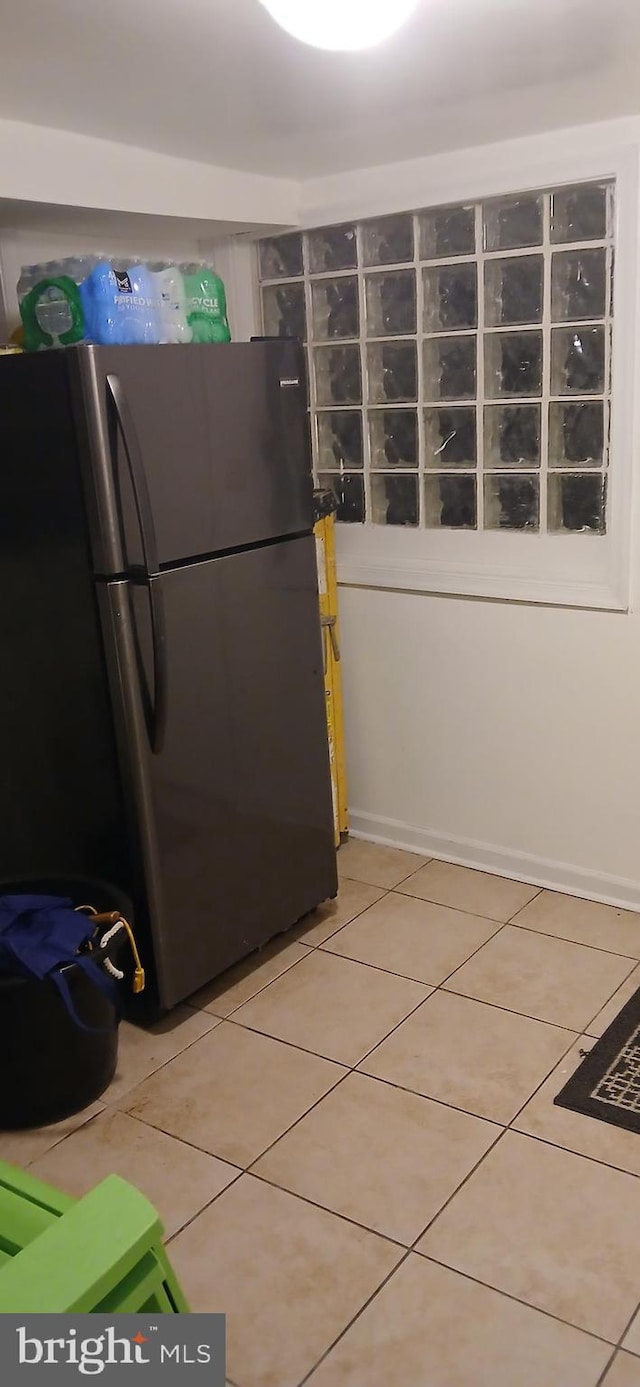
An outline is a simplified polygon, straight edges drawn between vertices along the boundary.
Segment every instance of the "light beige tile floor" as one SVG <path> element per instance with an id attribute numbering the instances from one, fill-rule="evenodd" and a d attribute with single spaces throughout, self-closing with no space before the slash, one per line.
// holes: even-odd
<path id="1" fill-rule="evenodd" d="M 392 848 L 384 847 L 353 838 L 341 848 L 338 858 L 339 875 L 341 882 L 345 879 L 355 880 L 372 886 L 391 889 L 425 865 L 428 859 L 415 854 Z"/>
<path id="2" fill-rule="evenodd" d="M 640 1387 L 640 1362 L 630 1354 L 623 1351 L 617 1354 L 613 1364 L 604 1380 L 604 1387 Z"/>
<path id="3" fill-rule="evenodd" d="M 640 915 L 355 840 L 340 851 L 340 894 L 286 936 L 209 987 L 150 1032 L 122 1028 L 118 1077 L 99 1103 L 80 1117 L 33 1133 L 0 1134 L 0 1154 L 77 1195 L 111 1169 L 137 1183 L 159 1207 L 168 1229 L 169 1251 L 193 1308 L 228 1312 L 228 1382 L 238 1387 L 532 1387 L 640 1387 L 640 1136 L 555 1107 L 552 1100 L 595 1039 L 640 985 Z"/>

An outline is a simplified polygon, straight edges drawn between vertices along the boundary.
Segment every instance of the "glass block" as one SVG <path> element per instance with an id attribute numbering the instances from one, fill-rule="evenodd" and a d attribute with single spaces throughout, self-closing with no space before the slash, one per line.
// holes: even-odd
<path id="1" fill-rule="evenodd" d="M 418 436 L 417 413 L 414 409 L 374 410 L 369 414 L 371 461 L 371 468 L 385 470 L 389 467 L 416 468 L 418 464 Z"/>
<path id="2" fill-rule="evenodd" d="M 602 465 L 604 450 L 604 405 L 602 401 L 565 404 L 551 402 L 549 417 L 549 467 L 596 467 Z"/>
<path id="3" fill-rule="evenodd" d="M 540 466 L 541 444 L 541 407 L 537 405 L 491 405 L 484 408 L 484 465 L 486 469 L 518 466 L 528 468 Z"/>
<path id="4" fill-rule="evenodd" d="M 351 269 L 357 267 L 357 249 L 356 230 L 353 225 L 343 225 L 319 229 L 308 234 L 308 247 L 309 269 L 312 274 Z"/>
<path id="5" fill-rule="evenodd" d="M 357 345 L 350 346 L 317 348 L 314 353 L 316 392 L 318 406 L 337 404 L 360 404 L 362 400 L 362 387 L 360 350 Z"/>
<path id="6" fill-rule="evenodd" d="M 410 334 L 416 332 L 416 282 L 414 270 L 372 274 L 366 276 L 367 336 L 374 337 Z"/>
<path id="7" fill-rule="evenodd" d="M 318 479 L 321 487 L 333 491 L 337 502 L 337 520 L 344 523 L 363 523 L 365 518 L 364 478 L 360 475 L 336 474 L 320 474 Z"/>
<path id="8" fill-rule="evenodd" d="M 384 476 L 380 474 L 371 477 L 372 521 L 377 524 L 417 526 L 419 517 L 418 486 L 418 476 Z"/>
<path id="9" fill-rule="evenodd" d="M 424 397 L 430 400 L 446 399 L 457 400 L 476 398 L 476 335 L 456 337 L 433 338 L 424 342 Z"/>
<path id="10" fill-rule="evenodd" d="M 365 266 L 370 266 L 405 263 L 414 259 L 414 243 L 413 218 L 411 214 L 400 214 L 382 218 L 378 220 L 365 222 L 362 228 L 363 262 Z"/>
<path id="11" fill-rule="evenodd" d="M 414 402 L 417 398 L 417 355 L 415 341 L 370 344 L 368 348 L 368 374 L 370 403 L 383 404 L 387 402 Z"/>
<path id="12" fill-rule="evenodd" d="M 492 200 L 483 205 L 485 249 L 491 251 L 514 249 L 541 245 L 543 240 L 543 196 L 534 194 L 527 194 L 519 196 Z"/>
<path id="13" fill-rule="evenodd" d="M 602 239 L 607 236 L 607 184 L 588 183 L 579 186 L 559 190 L 553 194 L 551 202 L 551 241 L 555 243 Z"/>
<path id="14" fill-rule="evenodd" d="M 322 412 L 317 414 L 318 438 L 318 469 L 363 469 L 363 436 L 361 411 L 343 410 L 338 411 Z"/>
<path id="15" fill-rule="evenodd" d="M 555 253 L 552 258 L 552 321 L 573 320 L 604 317 L 606 311 L 607 279 L 606 249 L 571 251 Z"/>
<path id="16" fill-rule="evenodd" d="M 600 472 L 583 475 L 564 473 L 551 473 L 548 482 L 548 522 L 550 531 L 570 533 L 588 532 L 602 534 L 606 531 L 606 479 Z"/>
<path id="17" fill-rule="evenodd" d="M 477 525 L 477 485 L 475 476 L 434 474 L 425 478 L 425 524 L 429 528 L 475 529 Z"/>
<path id="18" fill-rule="evenodd" d="M 552 330 L 552 374 L 551 395 L 602 393 L 605 387 L 605 339 L 603 326 L 582 328 L 556 328 Z"/>
<path id="19" fill-rule="evenodd" d="M 301 232 L 293 232 L 278 237 L 261 240 L 259 244 L 259 254 L 260 276 L 262 280 L 297 277 L 303 275 L 303 240 Z"/>
<path id="20" fill-rule="evenodd" d="M 544 259 L 540 255 L 490 260 L 485 263 L 485 321 L 488 327 L 516 324 L 532 324 L 541 322 L 543 307 Z"/>
<path id="21" fill-rule="evenodd" d="M 273 285 L 262 288 L 263 318 L 264 333 L 269 336 L 284 338 L 292 337 L 306 340 L 306 316 L 304 283 Z"/>
<path id="22" fill-rule="evenodd" d="M 470 329 L 477 327 L 478 310 L 477 305 L 477 270 L 475 264 L 433 267 L 423 271 L 424 306 L 424 331 L 429 333 Z"/>
<path id="23" fill-rule="evenodd" d="M 485 390 L 488 398 L 510 395 L 515 396 L 540 395 L 542 388 L 543 340 L 541 331 L 485 334 Z"/>
<path id="24" fill-rule="evenodd" d="M 420 216 L 420 259 L 429 260 L 475 254 L 475 207 L 470 204 L 450 207 L 442 207 L 423 212 Z"/>
<path id="25" fill-rule="evenodd" d="M 323 279 L 312 284 L 313 330 L 314 340 L 320 340 L 347 338 L 357 338 L 359 334 L 359 317 L 358 284 L 356 276 L 346 276 L 333 280 Z"/>
<path id="26" fill-rule="evenodd" d="M 467 467 L 475 467 L 477 462 L 476 417 L 475 407 L 455 407 L 451 408 L 429 408 L 425 410 L 425 466 L 429 468 Z"/>
<path id="27" fill-rule="evenodd" d="M 484 475 L 484 521 L 485 529 L 496 530 L 535 531 L 539 529 L 539 478 L 535 476 L 507 475 L 494 475 Z"/>

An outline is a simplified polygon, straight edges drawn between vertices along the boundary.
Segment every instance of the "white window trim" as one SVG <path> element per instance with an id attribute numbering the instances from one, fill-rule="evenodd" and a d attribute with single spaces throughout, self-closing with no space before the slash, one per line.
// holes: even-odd
<path id="1" fill-rule="evenodd" d="M 420 160 L 376 170 L 372 169 L 307 183 L 301 224 L 306 228 L 456 202 L 476 200 L 583 181 L 614 178 L 616 182 L 615 272 L 611 433 L 607 532 L 606 536 L 449 532 L 363 524 L 337 526 L 338 577 L 342 584 L 625 611 L 629 609 L 631 508 L 634 465 L 640 442 L 639 413 L 634 401 L 640 328 L 638 293 L 639 215 L 639 146 L 637 129 L 625 130 L 623 139 L 602 125 Z"/>

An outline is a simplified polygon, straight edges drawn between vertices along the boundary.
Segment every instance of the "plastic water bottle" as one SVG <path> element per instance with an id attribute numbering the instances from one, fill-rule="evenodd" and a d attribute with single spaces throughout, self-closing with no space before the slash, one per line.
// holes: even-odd
<path id="1" fill-rule="evenodd" d="M 17 296 L 20 304 L 34 286 L 37 281 L 43 277 L 44 267 L 38 264 L 34 264 L 21 267 L 21 271 L 17 286 Z"/>
<path id="2" fill-rule="evenodd" d="M 154 275 L 145 265 L 132 263 L 127 266 L 101 259 L 95 266 L 82 285 L 80 291 L 90 340 L 103 345 L 125 345 L 158 343 L 161 339 L 161 325 L 159 292 Z"/>
<path id="3" fill-rule="evenodd" d="M 74 280 L 65 272 L 66 264 L 61 261 L 51 261 L 42 266 L 27 267 L 27 273 L 22 274 L 19 283 L 19 294 L 22 289 L 26 290 L 20 301 L 20 311 L 24 329 L 24 339 L 27 352 L 68 345 L 85 340 L 85 325 L 79 290 Z"/>
<path id="4" fill-rule="evenodd" d="M 83 283 L 97 263 L 99 257 L 87 254 L 69 257 L 62 262 L 64 269 L 64 273 L 74 280 L 75 283 L 79 286 Z"/>
<path id="5" fill-rule="evenodd" d="M 59 346 L 61 338 L 71 330 L 73 323 L 72 313 L 67 288 L 61 281 L 67 278 L 64 263 L 57 261 L 45 262 L 42 289 L 35 307 L 35 315 L 42 332 L 52 338 L 54 346 Z"/>
<path id="6" fill-rule="evenodd" d="M 226 296 L 223 282 L 211 267 L 201 264 L 188 264 L 182 266 L 187 302 L 188 315 L 187 320 L 193 334 L 193 341 L 201 343 L 229 342 L 231 337 L 227 316 Z"/>
<path id="7" fill-rule="evenodd" d="M 160 305 L 160 319 L 161 343 L 190 343 L 194 334 L 187 320 L 187 301 L 183 273 L 178 265 L 164 262 L 155 262 L 149 267 L 155 279 Z"/>

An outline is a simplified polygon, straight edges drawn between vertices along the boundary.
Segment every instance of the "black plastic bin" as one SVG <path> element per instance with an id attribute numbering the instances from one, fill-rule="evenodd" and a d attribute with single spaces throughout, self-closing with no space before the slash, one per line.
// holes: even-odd
<path id="1" fill-rule="evenodd" d="M 53 981 L 0 976 L 0 1130 L 18 1129 L 50 1124 L 82 1110 L 98 1098 L 114 1077 L 118 1051 L 118 1027 L 113 1005 L 77 965 L 70 964 L 64 969 L 77 1013 L 92 1031 L 83 1030 L 74 1023 Z M 71 898 L 74 905 L 90 904 L 100 912 L 118 910 L 131 921 L 131 901 L 107 883 L 75 878 L 42 880 L 0 883 L 0 896 L 24 893 L 54 895 Z"/>

